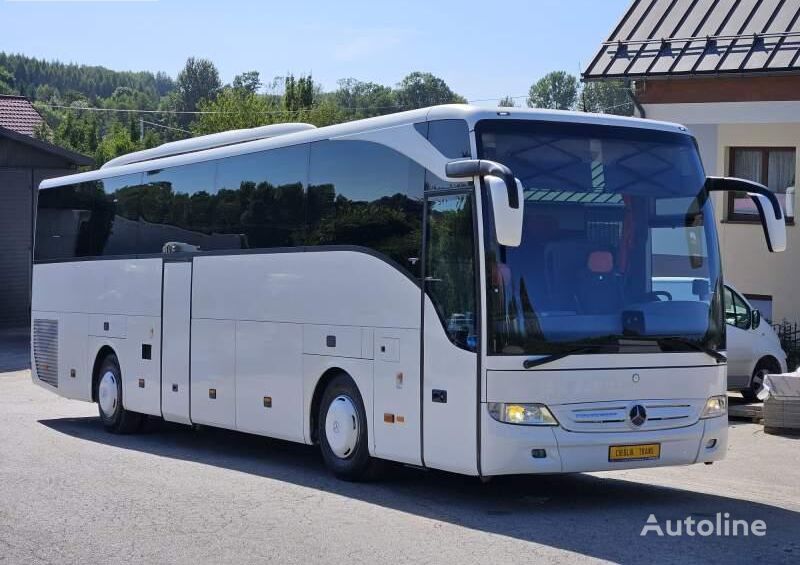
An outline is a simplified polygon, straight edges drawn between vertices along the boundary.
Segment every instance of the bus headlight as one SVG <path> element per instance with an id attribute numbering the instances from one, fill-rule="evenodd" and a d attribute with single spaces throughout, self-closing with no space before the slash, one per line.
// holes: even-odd
<path id="1" fill-rule="evenodd" d="M 719 395 L 708 398 L 700 418 L 703 419 L 723 416 L 727 414 L 727 406 L 728 400 L 726 395 Z"/>
<path id="2" fill-rule="evenodd" d="M 488 409 L 490 414 L 495 420 L 506 423 L 524 425 L 554 426 L 559 424 L 551 412 L 545 405 L 532 403 L 523 404 L 513 403 L 488 403 Z"/>

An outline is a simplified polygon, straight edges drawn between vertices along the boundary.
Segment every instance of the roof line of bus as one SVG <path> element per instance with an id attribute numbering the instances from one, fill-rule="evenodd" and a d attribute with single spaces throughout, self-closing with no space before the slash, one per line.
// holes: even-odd
<path id="1" fill-rule="evenodd" d="M 649 129 L 686 133 L 686 128 L 678 124 L 638 118 L 579 112 L 508 107 L 498 108 L 454 104 L 430 107 L 369 118 L 256 140 L 138 162 L 43 180 L 39 187 L 43 189 L 140 173 L 193 163 L 206 161 L 282 147 L 323 140 L 432 120 L 451 119 L 465 119 L 471 131 L 477 121 L 487 119 L 513 120 L 517 119 L 570 122 Z"/>

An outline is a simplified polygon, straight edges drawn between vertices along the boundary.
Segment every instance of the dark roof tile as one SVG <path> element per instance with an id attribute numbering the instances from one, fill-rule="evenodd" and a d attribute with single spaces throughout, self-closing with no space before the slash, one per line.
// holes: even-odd
<path id="1" fill-rule="evenodd" d="M 610 78 L 642 78 L 694 73 L 700 74 L 800 72 L 800 0 L 635 0 L 582 76 L 587 80 Z M 715 40 L 716 46 L 707 47 L 707 37 Z"/>
<path id="2" fill-rule="evenodd" d="M 43 118 L 33 106 L 28 99 L 22 96 L 4 95 L 0 95 L 0 126 L 28 136 L 33 136 L 37 127 L 43 122 Z"/>

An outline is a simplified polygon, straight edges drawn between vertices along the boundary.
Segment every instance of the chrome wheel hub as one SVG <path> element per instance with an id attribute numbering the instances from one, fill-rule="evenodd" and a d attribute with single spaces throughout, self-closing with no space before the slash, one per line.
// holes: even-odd
<path id="1" fill-rule="evenodd" d="M 325 424 L 326 440 L 332 451 L 337 457 L 344 459 L 352 455 L 358 442 L 359 428 L 357 412 L 353 401 L 345 395 L 338 395 L 328 407 Z"/>
<path id="2" fill-rule="evenodd" d="M 111 371 L 107 371 L 101 378 L 98 389 L 98 402 L 103 414 L 109 417 L 113 416 L 117 408 L 118 402 L 118 390 L 116 377 Z"/>

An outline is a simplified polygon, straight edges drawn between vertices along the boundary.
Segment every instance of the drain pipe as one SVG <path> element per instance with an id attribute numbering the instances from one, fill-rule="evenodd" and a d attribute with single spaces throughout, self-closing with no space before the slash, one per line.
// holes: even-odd
<path id="1" fill-rule="evenodd" d="M 629 78 L 625 80 L 626 92 L 628 96 L 640 114 L 639 118 L 646 118 L 646 112 L 643 106 L 637 98 L 632 87 L 632 83 Z"/>

